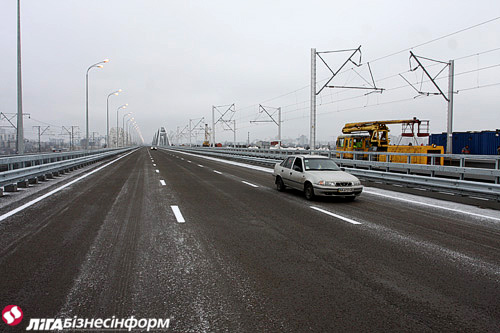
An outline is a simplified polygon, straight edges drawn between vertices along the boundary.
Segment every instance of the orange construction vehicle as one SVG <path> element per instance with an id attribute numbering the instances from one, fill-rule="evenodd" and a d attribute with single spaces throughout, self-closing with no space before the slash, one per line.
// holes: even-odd
<path id="1" fill-rule="evenodd" d="M 359 151 L 407 153 L 440 154 L 444 154 L 444 147 L 440 146 L 406 145 L 390 145 L 389 134 L 390 131 L 387 125 L 394 124 L 402 124 L 402 137 L 429 137 L 429 121 L 414 118 L 409 120 L 397 120 L 375 121 L 352 123 L 345 124 L 342 130 L 343 134 L 337 138 L 336 146 L 336 150 L 341 151 L 355 152 Z M 385 162 L 389 156 L 389 161 L 399 163 L 408 163 L 407 157 L 403 155 L 382 155 L 377 155 L 373 160 Z M 418 164 L 431 164 L 431 158 L 423 156 L 411 156 L 411 163 Z M 353 158 L 353 153 L 342 154 L 344 158 Z M 443 164 L 443 158 L 436 158 L 435 164 Z M 368 159 L 368 155 L 364 155 L 360 158 Z M 341 156 L 337 152 L 337 157 Z"/>

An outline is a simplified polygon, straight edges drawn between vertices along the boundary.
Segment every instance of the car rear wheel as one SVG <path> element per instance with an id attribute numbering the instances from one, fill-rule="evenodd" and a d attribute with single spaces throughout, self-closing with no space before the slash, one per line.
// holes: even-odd
<path id="1" fill-rule="evenodd" d="M 286 188 L 286 186 L 285 186 L 281 177 L 277 177 L 276 182 L 276 186 L 277 190 L 281 192 L 285 190 Z"/>
<path id="2" fill-rule="evenodd" d="M 313 186 L 309 183 L 307 183 L 304 188 L 304 193 L 307 200 L 313 200 L 315 196 Z"/>

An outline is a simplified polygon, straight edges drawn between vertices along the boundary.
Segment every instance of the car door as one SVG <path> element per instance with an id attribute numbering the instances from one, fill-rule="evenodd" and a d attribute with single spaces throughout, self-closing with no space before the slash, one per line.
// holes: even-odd
<path id="1" fill-rule="evenodd" d="M 304 184 L 305 178 L 304 170 L 303 161 L 302 157 L 296 157 L 293 163 L 292 167 L 290 171 L 290 181 L 291 185 L 290 186 L 298 189 L 301 190 L 304 188 Z"/>
<path id="2" fill-rule="evenodd" d="M 281 177 L 283 181 L 286 186 L 291 186 L 290 179 L 291 174 L 290 173 L 295 157 L 288 157 L 284 162 L 279 168 L 279 174 Z"/>

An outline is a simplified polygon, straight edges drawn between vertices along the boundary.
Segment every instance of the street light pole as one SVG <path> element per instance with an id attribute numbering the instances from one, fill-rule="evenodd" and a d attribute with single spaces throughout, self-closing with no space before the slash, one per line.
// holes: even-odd
<path id="1" fill-rule="evenodd" d="M 17 5 L 18 5 L 17 16 L 17 103 L 18 101 L 17 110 L 17 123 L 16 154 L 24 154 L 24 135 L 23 120 L 22 97 L 22 82 L 21 59 L 21 34 L 20 11 L 20 0 L 18 0 Z"/>
<path id="2" fill-rule="evenodd" d="M 93 68 L 103 68 L 103 63 L 105 63 L 109 62 L 109 59 L 106 59 L 102 61 L 94 64 L 89 67 L 86 72 L 86 141 L 85 145 L 86 149 L 88 149 L 89 137 L 89 130 L 88 111 L 88 83 L 89 71 Z"/>
<path id="3" fill-rule="evenodd" d="M 109 97 L 113 95 L 118 95 L 121 91 L 122 93 L 122 89 L 120 89 L 116 91 L 109 94 L 108 93 L 107 100 L 107 106 L 106 125 L 106 147 L 108 148 L 110 147 L 109 140 Z"/>
<path id="4" fill-rule="evenodd" d="M 123 105 L 119 107 L 118 107 L 117 111 L 116 120 L 116 148 L 118 148 L 119 136 L 118 132 L 119 130 L 119 110 L 123 108 L 127 108 L 128 104 L 128 103 Z"/>

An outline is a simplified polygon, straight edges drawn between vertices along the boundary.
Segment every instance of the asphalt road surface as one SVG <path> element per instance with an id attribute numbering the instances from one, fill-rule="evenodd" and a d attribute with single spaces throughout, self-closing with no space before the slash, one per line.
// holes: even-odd
<path id="1" fill-rule="evenodd" d="M 332 198 L 309 202 L 297 191 L 276 192 L 271 174 L 258 168 L 247 168 L 181 152 L 141 148 L 54 193 L 61 183 L 38 190 L 28 189 L 34 193 L 0 209 L 0 292 L 1 308 L 11 304 L 20 306 L 24 314 L 22 323 L 12 328 L 0 321 L 0 331 L 13 332 L 27 327 L 30 318 L 125 318 L 133 315 L 138 318 L 170 318 L 170 332 L 425 332 L 429 331 L 500 332 L 500 211 L 486 209 L 369 187 L 355 202 Z M 44 194 L 46 198 L 16 212 L 12 210 Z M 66 183 L 78 179 L 70 174 Z"/>

